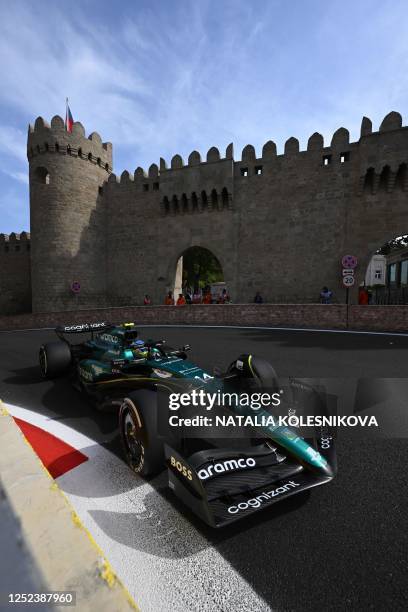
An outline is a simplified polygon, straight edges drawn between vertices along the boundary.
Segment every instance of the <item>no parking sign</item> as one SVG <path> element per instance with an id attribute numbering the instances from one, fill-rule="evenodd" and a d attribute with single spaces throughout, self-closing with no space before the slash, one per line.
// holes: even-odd
<path id="1" fill-rule="evenodd" d="M 343 268 L 352 269 L 356 268 L 358 264 L 358 262 L 357 257 L 356 257 L 352 255 L 344 255 L 341 262 L 343 267 Z"/>

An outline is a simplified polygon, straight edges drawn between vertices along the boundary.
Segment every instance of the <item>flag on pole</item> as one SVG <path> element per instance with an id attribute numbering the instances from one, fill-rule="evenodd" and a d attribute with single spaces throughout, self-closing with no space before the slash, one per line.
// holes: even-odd
<path id="1" fill-rule="evenodd" d="M 67 132 L 72 132 L 73 120 L 73 119 L 68 103 L 68 98 L 66 98 L 66 111 L 65 128 Z"/>

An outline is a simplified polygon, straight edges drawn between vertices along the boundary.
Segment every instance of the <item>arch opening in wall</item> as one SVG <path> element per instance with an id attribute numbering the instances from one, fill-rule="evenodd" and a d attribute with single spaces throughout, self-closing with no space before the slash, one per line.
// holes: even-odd
<path id="1" fill-rule="evenodd" d="M 359 288 L 359 304 L 408 304 L 408 234 L 401 234 L 382 244 L 371 256 L 369 260 L 364 279 Z"/>
<path id="2" fill-rule="evenodd" d="M 218 209 L 218 195 L 216 190 L 214 188 L 211 192 L 211 198 L 212 208 L 214 209 Z"/>
<path id="3" fill-rule="evenodd" d="M 198 199 L 195 191 L 191 195 L 191 199 L 192 211 L 194 212 L 198 210 Z"/>
<path id="4" fill-rule="evenodd" d="M 387 165 L 388 166 L 384 166 L 380 175 L 379 188 L 380 191 L 386 191 L 388 187 L 389 182 L 391 173 L 390 167 Z"/>
<path id="5" fill-rule="evenodd" d="M 178 214 L 179 212 L 179 203 L 178 199 L 176 195 L 173 195 L 172 202 L 172 211 L 174 214 Z"/>
<path id="6" fill-rule="evenodd" d="M 183 193 L 181 199 L 181 203 L 182 211 L 184 214 L 188 213 L 188 201 L 187 197 L 185 193 Z"/>
<path id="7" fill-rule="evenodd" d="M 41 183 L 39 184 L 49 185 L 50 181 L 50 176 L 49 172 L 47 168 L 43 166 L 41 166 L 36 168 L 35 173 L 35 178 L 36 182 Z"/>
<path id="8" fill-rule="evenodd" d="M 224 187 L 222 190 L 221 196 L 222 202 L 222 208 L 228 208 L 229 204 L 229 198 L 227 189 Z"/>
<path id="9" fill-rule="evenodd" d="M 404 163 L 399 166 L 396 176 L 395 185 L 395 189 L 400 190 L 405 190 L 405 189 L 407 185 L 408 175 L 407 165 L 408 164 Z"/>
<path id="10" fill-rule="evenodd" d="M 216 256 L 209 249 L 199 246 L 194 246 L 186 249 L 178 259 L 171 289 L 174 293 L 175 301 L 181 293 L 188 303 L 210 303 L 222 300 L 223 292 L 226 287 L 223 270 L 220 262 Z"/>
<path id="11" fill-rule="evenodd" d="M 372 192 L 374 188 L 375 176 L 375 169 L 371 167 L 367 170 L 367 171 L 365 175 L 363 188 L 365 192 L 370 193 Z"/>
<path id="12" fill-rule="evenodd" d="M 205 190 L 204 189 L 201 193 L 201 206 L 202 210 L 204 210 L 208 209 L 208 200 L 207 195 Z"/>

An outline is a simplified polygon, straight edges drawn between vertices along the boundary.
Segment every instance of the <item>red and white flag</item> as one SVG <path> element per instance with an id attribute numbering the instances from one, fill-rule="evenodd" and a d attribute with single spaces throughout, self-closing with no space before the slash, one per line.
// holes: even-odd
<path id="1" fill-rule="evenodd" d="M 73 119 L 68 103 L 68 97 L 66 100 L 66 111 L 65 128 L 67 132 L 72 132 L 73 123 Z"/>

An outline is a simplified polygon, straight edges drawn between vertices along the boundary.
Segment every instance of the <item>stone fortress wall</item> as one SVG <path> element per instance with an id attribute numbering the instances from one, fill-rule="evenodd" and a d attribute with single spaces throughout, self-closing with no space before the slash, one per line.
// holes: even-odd
<path id="1" fill-rule="evenodd" d="M 21 234 L 11 233 L 10 235 L 0 234 L 0 313 L 5 315 L 12 314 L 26 313 L 31 311 L 31 280 L 30 249 L 31 245 L 29 233 L 23 232 Z"/>
<path id="2" fill-rule="evenodd" d="M 394 111 L 385 117 L 378 132 L 373 132 L 370 119 L 362 120 L 360 140 L 350 143 L 346 128 L 338 128 L 327 148 L 318 132 L 310 137 L 305 151 L 299 151 L 299 143 L 294 137 L 286 141 L 283 155 L 277 155 L 276 145 L 268 140 L 259 157 L 252 145 L 245 146 L 239 159 L 235 159 L 232 145 L 228 145 L 224 156 L 213 146 L 203 160 L 197 151 L 192 152 L 185 164 L 180 155 L 174 155 L 169 168 L 163 158 L 146 171 L 139 167 L 133 174 L 125 170 L 119 177 L 112 173 L 112 146 L 94 133 L 86 138 L 83 126 L 76 121 L 71 134 L 66 132 L 61 117 L 54 117 L 49 125 L 40 117 L 28 133 L 28 154 L 30 173 L 31 257 L 32 309 L 36 312 L 141 304 L 145 293 L 149 293 L 155 303 L 162 303 L 165 291 L 173 286 L 178 257 L 190 246 L 201 246 L 211 250 L 220 262 L 234 303 L 251 302 L 255 292 L 260 291 L 266 301 L 274 303 L 316 303 L 322 285 L 330 286 L 341 304 L 346 296 L 341 285 L 341 256 L 347 253 L 355 254 L 360 260 L 355 285 L 363 281 L 367 264 L 373 252 L 386 241 L 408 231 L 408 127 L 402 127 L 402 117 Z M 82 283 L 79 296 L 73 295 L 69 286 L 74 279 Z M 1 275 L 0 286 L 7 285 L 9 276 Z M 6 255 L 0 242 L 0 263 Z"/>

